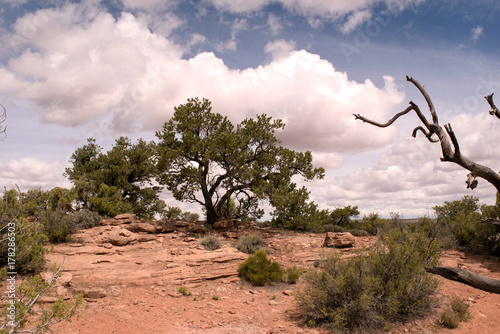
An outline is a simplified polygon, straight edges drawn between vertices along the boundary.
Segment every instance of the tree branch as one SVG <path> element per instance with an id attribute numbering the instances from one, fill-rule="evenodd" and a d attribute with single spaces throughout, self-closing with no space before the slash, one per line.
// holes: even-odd
<path id="1" fill-rule="evenodd" d="M 500 191 L 500 174 L 488 167 L 475 162 L 462 155 L 460 149 L 458 140 L 450 124 L 445 124 L 444 129 L 439 125 L 436 111 L 430 97 L 422 85 L 416 80 L 407 76 L 406 79 L 415 85 L 424 97 L 428 105 L 433 121 L 433 123 L 429 123 L 417 105 L 411 102 L 409 107 L 403 111 L 397 114 L 386 123 L 382 124 L 371 120 L 358 114 L 354 114 L 355 118 L 363 121 L 378 127 L 388 127 L 396 120 L 413 109 L 425 127 L 419 126 L 413 130 L 412 136 L 416 137 L 417 132 L 421 131 L 429 141 L 435 143 L 440 141 L 442 154 L 441 161 L 453 162 L 470 171 L 473 177 L 480 177 L 484 179 L 494 186 L 499 193 Z M 500 118 L 500 113 L 494 104 L 492 95 L 485 97 L 492 109 L 493 114 Z M 477 185 L 477 180 L 473 179 L 468 184 L 471 190 Z M 435 134 L 437 139 L 431 137 Z"/>
<path id="2" fill-rule="evenodd" d="M 500 280 L 489 278 L 464 269 L 448 267 L 429 267 L 424 269 L 430 273 L 439 275 L 448 279 L 456 281 L 479 289 L 485 291 L 500 294 Z"/>
<path id="3" fill-rule="evenodd" d="M 489 110 L 490 115 L 493 115 L 498 117 L 496 118 L 500 118 L 500 112 L 496 106 L 493 101 L 493 97 L 494 93 L 491 94 L 485 97 L 485 98 L 489 104 L 491 108 L 490 112 Z"/>

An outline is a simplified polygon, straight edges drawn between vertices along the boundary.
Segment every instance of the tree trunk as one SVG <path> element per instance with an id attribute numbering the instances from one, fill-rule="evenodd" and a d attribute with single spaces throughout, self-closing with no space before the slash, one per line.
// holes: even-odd
<path id="1" fill-rule="evenodd" d="M 206 211 L 206 224 L 212 226 L 219 218 L 217 213 L 213 205 L 205 205 Z"/>
<path id="2" fill-rule="evenodd" d="M 485 291 L 500 294 L 500 280 L 489 278 L 472 272 L 464 269 L 448 267 L 429 267 L 424 269 L 430 273 L 439 275 L 448 279 L 456 281 L 479 289 Z"/>

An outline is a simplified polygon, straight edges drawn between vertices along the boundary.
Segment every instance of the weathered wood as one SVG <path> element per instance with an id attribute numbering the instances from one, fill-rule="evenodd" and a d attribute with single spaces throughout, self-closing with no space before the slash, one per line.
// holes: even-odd
<path id="1" fill-rule="evenodd" d="M 438 119 L 437 114 L 429 95 L 421 84 L 416 80 L 407 76 L 406 79 L 416 87 L 424 97 L 427 103 L 432 119 L 432 123 L 428 120 L 417 105 L 410 101 L 410 106 L 403 111 L 397 114 L 386 123 L 382 123 L 376 122 L 358 114 L 354 114 L 355 118 L 362 121 L 378 127 L 384 128 L 389 126 L 395 122 L 398 118 L 407 114 L 412 110 L 416 113 L 423 125 L 424 126 L 417 126 L 413 131 L 412 136 L 416 137 L 418 131 L 422 132 L 429 141 L 435 143 L 440 143 L 441 147 L 442 155 L 441 161 L 455 163 L 469 171 L 467 187 L 473 190 L 477 185 L 478 181 L 476 177 L 482 178 L 494 186 L 499 193 L 500 191 L 500 174 L 488 167 L 475 162 L 463 155 L 460 149 L 458 140 L 450 124 L 440 125 Z M 489 112 L 500 118 L 500 114 L 493 101 L 493 94 L 485 97 L 493 110 Z"/>
<path id="2" fill-rule="evenodd" d="M 430 273 L 439 275 L 445 278 L 469 285 L 478 289 L 489 292 L 500 294 L 500 280 L 492 279 L 464 269 L 449 267 L 429 267 L 424 269 Z"/>

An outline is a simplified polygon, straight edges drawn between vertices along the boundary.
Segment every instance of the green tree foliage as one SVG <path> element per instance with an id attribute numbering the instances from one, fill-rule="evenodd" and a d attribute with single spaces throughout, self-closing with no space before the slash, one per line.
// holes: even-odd
<path id="1" fill-rule="evenodd" d="M 259 217 L 263 214 L 257 207 L 257 200 L 268 199 L 272 204 L 281 189 L 290 187 L 292 177 L 297 174 L 308 180 L 323 177 L 324 169 L 312 167 L 312 156 L 310 152 L 301 153 L 282 147 L 274 132 L 285 128 L 282 120 L 273 120 L 265 115 L 260 115 L 255 118 L 245 119 L 235 127 L 226 117 L 212 111 L 211 102 L 206 99 L 201 100 L 195 98 L 182 105 L 175 107 L 174 117 L 164 124 L 162 131 L 155 133 L 160 141 L 158 145 L 159 167 L 158 181 L 169 189 L 177 200 L 199 203 L 206 209 L 207 224 L 211 224 L 226 215 L 228 204 L 231 199 L 236 203 L 239 211 L 249 216 Z"/>
<path id="2" fill-rule="evenodd" d="M 156 175 L 155 150 L 155 144 L 140 139 L 134 144 L 127 137 L 119 137 L 109 152 L 103 153 L 103 148 L 97 145 L 95 139 L 89 138 L 86 145 L 76 150 L 71 157 L 70 162 L 73 167 L 67 168 L 65 174 L 74 185 L 77 193 L 77 198 L 81 203 L 82 207 L 98 213 L 104 216 L 113 216 L 120 213 L 133 212 L 142 218 L 152 218 L 155 214 L 165 212 L 165 203 L 158 198 L 162 187 L 154 185 L 153 181 Z"/>
<path id="3" fill-rule="evenodd" d="M 497 218 L 500 211 L 500 207 L 497 196 L 497 204 L 494 206 L 481 206 L 477 197 L 473 196 L 465 196 L 460 200 L 449 202 L 445 202 L 444 205 L 434 207 L 438 221 L 442 226 L 452 233 L 458 246 L 463 247 L 467 250 L 474 252 L 489 252 L 494 254 L 500 252 L 500 245 L 497 239 L 497 230 L 496 226 L 482 222 L 481 218 Z"/>
<path id="4" fill-rule="evenodd" d="M 410 229 L 396 228 L 382 235 L 377 245 L 363 254 L 342 260 L 337 253 L 331 253 L 324 261 L 323 269 L 309 272 L 304 275 L 305 285 L 297 297 L 299 305 L 307 319 L 312 323 L 326 322 L 336 328 L 351 330 L 355 328 L 372 329 L 382 328 L 388 323 L 408 319 L 425 314 L 434 304 L 435 300 L 434 296 L 439 282 L 422 268 L 429 266 L 436 265 L 439 258 L 440 250 L 439 245 L 427 237 L 426 232 L 418 228 Z"/>
<path id="5" fill-rule="evenodd" d="M 27 333 L 42 333 L 53 332 L 50 327 L 64 320 L 67 320 L 73 317 L 77 311 L 83 304 L 83 295 L 79 294 L 70 301 L 65 301 L 61 298 L 54 303 L 49 305 L 45 304 L 39 302 L 39 298 L 55 287 L 56 279 L 60 274 L 61 267 L 53 269 L 51 278 L 46 281 L 39 275 L 32 276 L 26 281 L 20 283 L 15 290 L 15 293 L 10 293 L 13 298 L 3 305 L 3 309 L 0 311 L 1 315 L 0 322 L 0 334 Z"/>

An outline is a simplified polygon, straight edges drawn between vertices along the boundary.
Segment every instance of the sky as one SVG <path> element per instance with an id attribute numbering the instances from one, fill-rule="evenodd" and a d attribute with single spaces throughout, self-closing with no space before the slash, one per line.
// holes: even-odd
<path id="1" fill-rule="evenodd" d="M 405 115 L 388 128 L 378 128 L 354 119 L 353 113 L 384 123 L 414 101 L 429 116 L 425 101 L 406 76 L 412 76 L 424 85 L 436 108 L 441 125 L 451 123 L 459 141 L 462 153 L 476 162 L 495 168 L 500 160 L 500 121 L 488 114 L 489 107 L 483 96 L 500 90 L 500 23 L 500 2 L 493 0 L 267 0 L 91 0 L 77 1 L 55 0 L 0 0 L 0 103 L 7 109 L 6 133 L 0 142 L 0 186 L 10 189 L 16 185 L 23 191 L 35 188 L 72 187 L 63 174 L 72 153 L 92 136 L 107 151 L 119 136 L 156 140 L 155 134 L 172 116 L 175 107 L 195 96 L 212 100 L 213 111 L 226 116 L 235 124 L 262 113 L 283 120 L 287 125 L 278 135 L 284 147 L 313 153 L 314 165 L 326 168 L 325 179 L 310 182 L 296 181 L 309 189 L 311 199 L 322 209 L 333 209 L 349 205 L 358 206 L 362 216 L 376 213 L 385 217 L 397 212 L 401 217 L 434 216 L 433 207 L 469 195 L 478 196 L 482 204 L 494 205 L 496 189 L 484 180 L 472 191 L 465 186 L 467 171 L 449 162 L 441 162 L 440 144 L 433 144 L 420 134 L 415 138 L 410 137 L 413 129 L 421 124 L 414 114 Z M 166 190 L 162 195 L 168 205 L 178 206 L 184 211 L 201 212 L 199 207 L 176 202 Z"/>

